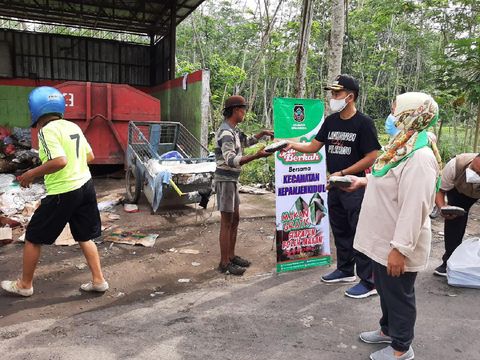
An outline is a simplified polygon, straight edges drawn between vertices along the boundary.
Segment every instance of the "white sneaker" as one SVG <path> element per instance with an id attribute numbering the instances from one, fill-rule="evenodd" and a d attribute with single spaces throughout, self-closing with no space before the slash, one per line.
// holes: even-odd
<path id="1" fill-rule="evenodd" d="M 16 294 L 24 297 L 28 297 L 33 295 L 33 287 L 26 289 L 19 288 L 17 285 L 17 281 L 10 281 L 6 280 L 8 281 L 2 281 L 1 284 L 2 289 L 10 293 Z"/>
<path id="2" fill-rule="evenodd" d="M 88 292 L 104 292 L 108 290 L 109 289 L 109 285 L 107 281 L 105 281 L 101 284 L 96 284 L 98 285 L 93 284 L 90 280 L 90 282 L 83 284 L 80 287 L 81 290 Z"/>

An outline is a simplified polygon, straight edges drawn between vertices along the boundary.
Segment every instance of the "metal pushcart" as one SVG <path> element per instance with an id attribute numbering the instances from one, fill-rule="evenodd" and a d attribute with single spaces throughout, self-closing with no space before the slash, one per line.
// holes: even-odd
<path id="1" fill-rule="evenodd" d="M 130 121 L 129 126 L 126 156 L 126 199 L 132 203 L 137 203 L 143 191 L 154 213 L 158 208 L 172 207 L 194 203 L 206 203 L 211 192 L 213 176 L 215 169 L 215 159 L 213 155 L 209 155 L 208 149 L 201 144 L 180 122 L 163 122 L 158 123 Z"/>

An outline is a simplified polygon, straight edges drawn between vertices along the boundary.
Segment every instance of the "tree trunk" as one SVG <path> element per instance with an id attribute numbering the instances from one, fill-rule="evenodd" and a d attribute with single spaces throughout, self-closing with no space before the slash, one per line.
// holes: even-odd
<path id="1" fill-rule="evenodd" d="M 305 83 L 308 58 L 308 48 L 309 44 L 312 20 L 313 12 L 313 0 L 303 0 L 303 5 L 301 19 L 301 26 L 298 46 L 296 64 L 295 93 L 295 97 L 299 98 L 303 98 L 305 95 L 306 81 Z"/>
<path id="2" fill-rule="evenodd" d="M 330 40 L 328 56 L 327 75 L 327 81 L 333 81 L 337 75 L 341 74 L 342 60 L 343 46 L 345 31 L 345 7 L 344 0 L 333 0 L 332 9 L 332 26 L 330 34 Z"/>
<path id="3" fill-rule="evenodd" d="M 480 126 L 480 102 L 477 106 L 477 113 L 476 126 L 474 140 L 473 152 L 477 152 L 478 146 L 478 141 Z"/>

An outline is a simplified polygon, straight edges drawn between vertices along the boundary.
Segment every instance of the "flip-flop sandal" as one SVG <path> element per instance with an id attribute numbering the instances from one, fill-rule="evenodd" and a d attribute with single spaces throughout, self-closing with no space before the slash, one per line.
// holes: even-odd
<path id="1" fill-rule="evenodd" d="M 108 290 L 109 289 L 109 285 L 108 282 L 104 281 L 102 284 L 94 285 L 90 280 L 90 282 L 83 284 L 80 287 L 81 290 L 88 292 L 104 292 Z"/>
<path id="2" fill-rule="evenodd" d="M 17 281 L 2 281 L 1 284 L 2 289 L 10 293 L 16 294 L 24 297 L 28 297 L 33 295 L 33 287 L 26 289 L 19 288 L 17 285 Z"/>

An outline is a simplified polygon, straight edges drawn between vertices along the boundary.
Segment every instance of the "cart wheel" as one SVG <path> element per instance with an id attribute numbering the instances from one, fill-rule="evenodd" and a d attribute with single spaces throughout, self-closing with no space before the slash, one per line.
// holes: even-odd
<path id="1" fill-rule="evenodd" d="M 133 170 L 131 167 L 129 167 L 126 174 L 126 200 L 130 203 L 136 204 L 140 198 L 142 186 L 142 178 L 140 172 L 136 166 Z"/>

